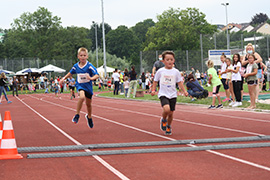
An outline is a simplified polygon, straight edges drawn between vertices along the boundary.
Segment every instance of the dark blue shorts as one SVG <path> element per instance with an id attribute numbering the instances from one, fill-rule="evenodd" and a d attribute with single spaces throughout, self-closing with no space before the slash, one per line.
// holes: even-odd
<path id="1" fill-rule="evenodd" d="M 225 90 L 229 89 L 229 86 L 228 81 L 226 85 L 226 79 L 222 78 L 221 81 Z"/>

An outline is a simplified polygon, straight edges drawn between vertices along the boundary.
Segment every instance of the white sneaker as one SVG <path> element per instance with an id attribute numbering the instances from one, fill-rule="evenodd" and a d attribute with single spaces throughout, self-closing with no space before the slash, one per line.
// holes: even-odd
<path id="1" fill-rule="evenodd" d="M 237 107 L 242 105 L 242 103 L 240 102 L 236 102 L 231 106 L 233 107 Z"/>
<path id="2" fill-rule="evenodd" d="M 229 103 L 229 106 L 232 106 L 236 103 L 233 101 Z"/>

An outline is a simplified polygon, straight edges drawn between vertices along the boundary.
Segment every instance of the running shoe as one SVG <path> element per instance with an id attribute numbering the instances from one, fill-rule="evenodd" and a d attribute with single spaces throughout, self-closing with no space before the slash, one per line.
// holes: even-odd
<path id="1" fill-rule="evenodd" d="M 212 106 L 212 105 L 207 108 L 209 109 L 215 109 L 215 106 Z"/>
<path id="2" fill-rule="evenodd" d="M 236 102 L 231 106 L 233 107 L 237 107 L 242 105 L 242 102 Z"/>
<path id="3" fill-rule="evenodd" d="M 165 135 L 171 135 L 172 133 L 172 131 L 171 126 L 167 125 Z"/>
<path id="4" fill-rule="evenodd" d="M 85 117 L 86 118 L 88 125 L 90 128 L 93 128 L 94 124 L 93 126 L 93 122 L 92 118 L 88 118 L 88 117 L 87 113 Z"/>
<path id="5" fill-rule="evenodd" d="M 160 127 L 162 131 L 166 131 L 167 122 L 166 118 L 165 121 L 161 116 L 160 124 L 162 125 Z"/>
<path id="6" fill-rule="evenodd" d="M 77 114 L 73 117 L 72 121 L 73 123 L 77 124 L 79 120 L 80 115 L 78 114 Z"/>
<path id="7" fill-rule="evenodd" d="M 216 106 L 217 110 L 219 108 L 223 108 L 223 105 L 222 104 L 218 104 L 220 105 Z"/>
<path id="8" fill-rule="evenodd" d="M 232 101 L 229 103 L 229 106 L 233 106 L 235 103 L 236 102 Z"/>
<path id="9" fill-rule="evenodd" d="M 226 98 L 222 101 L 225 102 L 230 100 L 230 98 Z"/>
<path id="10" fill-rule="evenodd" d="M 7 103 L 10 104 L 8 103 L 12 103 L 12 101 L 8 101 Z"/>

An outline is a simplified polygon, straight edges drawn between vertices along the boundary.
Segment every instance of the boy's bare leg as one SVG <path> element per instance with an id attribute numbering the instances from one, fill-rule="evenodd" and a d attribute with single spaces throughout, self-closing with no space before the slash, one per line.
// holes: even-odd
<path id="1" fill-rule="evenodd" d="M 164 105 L 163 107 L 163 111 L 162 115 L 163 119 L 167 119 L 168 125 L 171 125 L 173 118 L 173 111 L 170 110 L 170 106 L 168 105 Z"/>
<path id="2" fill-rule="evenodd" d="M 212 106 L 215 106 L 216 96 L 213 96 L 212 99 Z"/>
<path id="3" fill-rule="evenodd" d="M 217 95 L 217 98 L 220 106 L 221 103 L 221 100 L 220 95 Z"/>
<path id="4" fill-rule="evenodd" d="M 92 118 L 92 105 L 91 107 L 92 100 L 88 98 L 86 98 L 86 103 L 88 115 L 88 118 Z"/>
<path id="5" fill-rule="evenodd" d="M 77 105 L 77 109 L 76 113 L 79 114 L 80 114 L 80 111 L 82 107 L 83 103 L 85 99 L 85 92 L 83 91 L 79 91 L 79 99 Z"/>

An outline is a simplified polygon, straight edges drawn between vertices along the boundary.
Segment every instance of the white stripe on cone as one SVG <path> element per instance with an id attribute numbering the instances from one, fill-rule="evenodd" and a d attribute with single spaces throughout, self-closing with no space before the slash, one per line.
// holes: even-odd
<path id="1" fill-rule="evenodd" d="M 2 139 L 2 136 L 3 132 L 4 131 L 0 130 L 0 139 Z"/>
<path id="2" fill-rule="evenodd" d="M 4 124 L 3 130 L 13 130 L 12 121 L 10 120 L 6 120 L 5 119 Z"/>
<path id="3" fill-rule="evenodd" d="M 15 139 L 2 139 L 1 145 L 1 149 L 13 149 L 17 148 Z"/>

